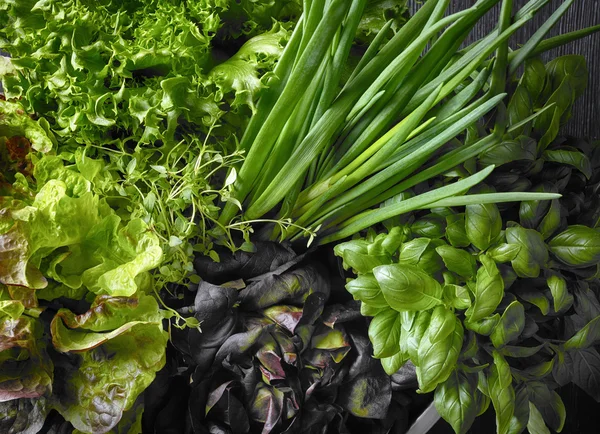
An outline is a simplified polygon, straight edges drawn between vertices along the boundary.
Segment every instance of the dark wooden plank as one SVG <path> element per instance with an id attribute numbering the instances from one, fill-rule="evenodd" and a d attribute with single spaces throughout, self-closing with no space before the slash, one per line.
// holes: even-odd
<path id="1" fill-rule="evenodd" d="M 564 128 L 563 133 L 578 136 L 589 136 L 597 139 L 600 138 L 600 32 L 596 34 L 552 51 L 544 55 L 545 60 L 566 54 L 579 54 L 585 56 L 588 62 L 588 68 L 590 72 L 588 89 L 585 95 L 579 100 L 574 108 L 573 117 Z M 594 25 L 600 24 L 600 0 L 576 0 L 574 4 L 548 36 L 552 36 Z M 551 0 L 546 7 L 512 38 L 511 44 L 514 48 L 523 43 L 531 36 L 563 1 L 557 0 Z M 469 41 L 477 40 L 491 31 L 497 22 L 499 7 L 496 7 L 487 14 L 475 28 L 470 36 Z M 475 2 L 471 0 L 455 0 L 450 3 L 449 11 L 457 11 L 473 5 Z M 527 2 L 523 0 L 514 0 L 514 8 L 520 7 Z M 410 0 L 410 7 L 414 10 L 416 2 Z"/>

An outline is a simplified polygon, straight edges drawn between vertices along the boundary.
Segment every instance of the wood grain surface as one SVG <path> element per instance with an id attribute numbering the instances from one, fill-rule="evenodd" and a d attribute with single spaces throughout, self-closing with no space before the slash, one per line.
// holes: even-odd
<path id="1" fill-rule="evenodd" d="M 585 56 L 588 62 L 589 76 L 589 84 L 586 94 L 578 100 L 574 108 L 572 119 L 565 126 L 562 133 L 578 136 L 588 136 L 596 139 L 600 139 L 600 32 L 588 37 L 551 51 L 543 56 L 545 61 L 564 54 L 577 54 Z M 594 25 L 600 24 L 600 0 L 575 0 L 574 4 L 550 33 L 548 37 Z M 557 0 L 550 0 L 548 5 L 542 10 L 525 26 L 516 33 L 511 40 L 511 46 L 515 48 L 526 41 L 542 24 L 563 1 Z M 477 25 L 470 36 L 469 41 L 477 40 L 489 33 L 497 23 L 499 9 L 499 5 L 485 16 Z M 449 12 L 460 10 L 473 5 L 476 1 L 470 0 L 453 0 L 450 4 Z M 514 0 L 514 9 L 526 4 L 525 0 Z M 417 1 L 409 0 L 409 5 L 412 10 L 418 7 Z"/>

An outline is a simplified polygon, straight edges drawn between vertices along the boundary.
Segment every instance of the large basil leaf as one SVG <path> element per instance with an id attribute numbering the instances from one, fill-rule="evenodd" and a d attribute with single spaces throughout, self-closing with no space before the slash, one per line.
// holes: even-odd
<path id="1" fill-rule="evenodd" d="M 435 344 L 431 341 L 431 335 L 437 332 L 428 328 L 419 344 L 418 351 L 417 377 L 419 382 L 420 391 L 424 393 L 433 391 L 439 383 L 444 382 L 455 368 L 463 344 L 464 332 L 462 325 L 456 317 L 453 320 L 454 326 L 451 334 L 444 340 Z"/>
<path id="2" fill-rule="evenodd" d="M 515 404 L 514 413 L 511 419 L 508 432 L 512 434 L 520 434 L 526 427 L 530 416 L 529 407 L 529 398 L 525 384 L 519 384 L 514 387 L 515 393 Z"/>
<path id="3" fill-rule="evenodd" d="M 494 346 L 497 348 L 501 347 L 510 342 L 517 339 L 521 334 L 525 325 L 525 313 L 523 305 L 517 301 L 510 304 L 502 315 L 499 322 L 492 331 L 490 338 Z"/>
<path id="4" fill-rule="evenodd" d="M 509 163 L 513 161 L 524 160 L 531 161 L 535 160 L 537 156 L 536 151 L 536 142 L 532 138 L 524 136 L 520 136 L 513 140 L 505 140 L 481 154 L 479 158 L 480 163 L 484 165 L 493 165 L 498 166 Z M 509 116 L 519 116 L 518 113 L 509 114 Z M 527 113 L 530 107 L 523 107 Z M 521 130 L 525 127 L 520 127 Z M 526 117 L 532 113 L 529 113 Z"/>
<path id="5" fill-rule="evenodd" d="M 495 314 L 493 315 L 482 319 L 477 321 L 473 321 L 468 319 L 468 318 L 464 320 L 464 324 L 467 329 L 473 331 L 478 334 L 482 335 L 489 336 L 500 321 L 500 314 Z"/>
<path id="6" fill-rule="evenodd" d="M 388 306 L 388 304 L 384 297 L 377 281 L 373 275 L 360 275 L 355 279 L 350 280 L 346 285 L 346 288 L 351 295 L 357 300 L 367 303 L 367 304 L 376 308 L 383 308 Z"/>
<path id="7" fill-rule="evenodd" d="M 414 235 L 422 237 L 426 237 L 432 239 L 440 238 L 444 235 L 446 227 L 446 218 L 443 216 L 435 214 L 429 214 L 429 215 L 422 217 L 412 224 L 410 228 Z"/>
<path id="8" fill-rule="evenodd" d="M 427 311 L 421 311 L 417 313 L 416 319 L 411 329 L 401 333 L 401 350 L 408 353 L 410 358 L 415 364 L 419 364 L 419 352 L 420 344 L 423 340 L 423 337 L 428 329 L 431 317 L 431 312 Z"/>
<path id="9" fill-rule="evenodd" d="M 527 424 L 527 428 L 530 434 L 551 434 L 549 430 L 544 421 L 543 416 L 534 403 L 528 401 L 529 409 L 529 418 Z"/>
<path id="10" fill-rule="evenodd" d="M 564 344 L 564 350 L 577 349 L 583 349 L 588 348 L 596 343 L 600 338 L 600 316 L 599 316 L 587 324 L 572 337 Z"/>
<path id="11" fill-rule="evenodd" d="M 392 309 L 387 309 L 382 312 L 378 313 L 372 320 L 369 326 L 368 333 L 370 339 L 373 345 L 374 357 L 379 358 L 391 357 L 400 351 L 401 318 L 399 313 Z"/>
<path id="12" fill-rule="evenodd" d="M 381 364 L 387 374 L 391 376 L 395 373 L 407 362 L 408 358 L 404 353 L 400 351 L 393 356 L 387 357 L 381 359 Z"/>
<path id="13" fill-rule="evenodd" d="M 551 201 L 544 201 L 537 200 L 533 201 L 524 201 L 520 203 L 519 210 L 519 220 L 522 226 L 529 229 L 536 229 L 540 224 L 551 207 Z M 531 191 L 538 192 L 557 193 L 558 191 L 555 185 L 550 182 L 544 182 L 544 183 L 537 185 L 531 189 Z"/>
<path id="14" fill-rule="evenodd" d="M 499 211 L 497 205 L 493 204 L 476 204 L 476 205 L 467 205 L 465 215 L 465 226 L 466 234 L 470 242 L 476 247 L 481 250 L 486 250 L 501 232 L 502 226 L 502 219 Z"/>
<path id="15" fill-rule="evenodd" d="M 521 81 L 530 93 L 533 101 L 536 101 L 541 94 L 544 88 L 546 79 L 546 68 L 542 61 L 538 58 L 527 59 L 525 63 L 524 73 L 521 79 Z"/>
<path id="16" fill-rule="evenodd" d="M 530 284 L 527 280 L 521 280 L 519 284 L 515 290 L 515 292 L 521 299 L 538 307 L 543 315 L 548 315 L 550 308 L 550 302 L 543 292 L 538 290 Z"/>
<path id="17" fill-rule="evenodd" d="M 479 393 L 477 388 L 478 380 L 477 374 L 467 373 L 456 368 L 444 383 L 439 384 L 435 391 L 434 400 L 435 406 L 438 412 L 453 428 L 456 434 L 463 434 L 468 431 L 476 417 L 479 409 L 477 398 Z"/>
<path id="18" fill-rule="evenodd" d="M 573 101 L 583 94 L 587 86 L 588 78 L 588 71 L 585 57 L 578 55 L 565 55 L 552 60 L 546 65 L 547 79 L 547 87 L 551 89 L 555 89 L 561 85 L 565 79 L 569 80 L 570 86 L 573 92 Z"/>
<path id="19" fill-rule="evenodd" d="M 493 313 L 500 303 L 504 295 L 504 282 L 494 261 L 485 255 L 482 255 L 480 258 L 484 264 L 477 271 L 474 293 L 475 300 L 470 308 L 466 312 L 467 318 L 472 322 L 476 322 L 484 318 Z"/>
<path id="20" fill-rule="evenodd" d="M 447 304 L 452 307 L 456 309 L 464 310 L 469 308 L 471 304 L 471 299 L 469 290 L 466 287 L 452 284 L 447 284 L 443 286 L 444 295 L 444 299 Z"/>
<path id="21" fill-rule="evenodd" d="M 379 266 L 373 269 L 374 276 L 377 280 L 385 298 L 391 308 L 399 311 L 408 310 L 427 310 L 441 303 L 442 291 L 442 286 L 434 279 L 418 267 L 409 265 L 394 264 Z"/>
<path id="22" fill-rule="evenodd" d="M 587 179 L 590 179 L 592 175 L 592 167 L 589 158 L 583 153 L 575 150 L 561 149 L 554 150 L 546 150 L 543 154 L 544 161 L 554 162 L 556 163 L 570 165 L 574 167 L 584 174 Z"/>
<path id="23" fill-rule="evenodd" d="M 600 355 L 594 347 L 580 350 L 573 350 L 568 352 L 572 366 L 572 381 L 586 392 L 590 396 L 598 402 L 600 402 Z"/>
<path id="24" fill-rule="evenodd" d="M 342 257 L 345 269 L 351 268 L 356 271 L 357 274 L 366 274 L 371 272 L 375 267 L 386 264 L 391 264 L 392 262 L 391 255 L 382 249 L 379 255 L 372 254 L 373 252 L 369 253 L 369 243 L 364 240 L 354 240 L 336 245 L 334 251 L 336 255 Z"/>
<path id="25" fill-rule="evenodd" d="M 443 306 L 436 306 L 433 310 L 427 332 L 427 336 L 432 344 L 439 342 L 447 337 L 454 330 L 456 319 L 454 313 Z"/>
<path id="26" fill-rule="evenodd" d="M 557 393 L 549 389 L 546 383 L 535 381 L 527 382 L 527 388 L 530 401 L 534 403 L 537 408 L 541 413 L 547 425 L 553 430 L 557 432 L 561 432 L 565 422 L 566 416 L 566 411 L 563 401 Z"/>
<path id="27" fill-rule="evenodd" d="M 573 303 L 574 298 L 568 291 L 567 286 L 567 282 L 563 277 L 556 274 L 551 274 L 547 279 L 547 283 L 550 289 L 553 298 L 554 304 L 554 311 L 557 312 L 563 311 L 569 308 Z"/>
<path id="28" fill-rule="evenodd" d="M 496 425 L 498 434 L 505 434 L 509 432 L 512 417 L 513 417 L 515 405 L 515 392 L 512 383 L 512 375 L 510 367 L 504 357 L 498 352 L 494 350 L 493 355 L 494 362 L 489 371 L 488 380 L 489 394 L 496 413 Z"/>
<path id="29" fill-rule="evenodd" d="M 568 229 L 554 237 L 548 244 L 551 252 L 562 262 L 567 265 L 575 267 L 585 267 L 594 265 L 600 263 L 600 231 L 581 225 L 568 226 Z"/>
<path id="30" fill-rule="evenodd" d="M 511 261 L 515 259 L 521 248 L 521 246 L 512 244 L 503 243 L 491 248 L 487 253 L 495 262 L 499 263 L 503 263 Z"/>
<path id="31" fill-rule="evenodd" d="M 436 252 L 441 256 L 444 263 L 449 270 L 465 278 L 469 278 L 475 275 L 476 263 L 475 257 L 464 250 L 447 245 L 443 245 L 436 248 Z"/>
<path id="32" fill-rule="evenodd" d="M 533 278 L 539 275 L 541 267 L 545 266 L 548 260 L 548 251 L 543 238 L 540 233 L 532 229 L 527 229 L 517 226 L 506 228 L 506 238 L 508 243 L 518 245 L 521 247 L 515 259 L 511 261 L 512 266 L 514 270 L 519 277 L 526 277 Z"/>
<path id="33" fill-rule="evenodd" d="M 457 247 L 466 247 L 471 244 L 466 232 L 465 227 L 465 216 L 464 212 L 459 214 L 451 214 L 446 217 L 446 232 L 445 236 L 448 241 L 452 246 Z"/>

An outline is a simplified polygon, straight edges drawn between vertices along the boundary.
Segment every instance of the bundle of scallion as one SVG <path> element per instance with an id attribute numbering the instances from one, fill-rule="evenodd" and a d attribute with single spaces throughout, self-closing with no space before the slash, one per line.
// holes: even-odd
<path id="1" fill-rule="evenodd" d="M 230 174 L 231 197 L 220 216 L 219 224 L 230 225 L 242 208 L 242 221 L 287 221 L 292 224 L 271 226 L 265 236 L 296 240 L 309 235 L 323 244 L 342 239 L 391 217 L 418 209 L 469 204 L 557 198 L 556 194 L 536 193 L 494 193 L 471 195 L 464 193 L 485 179 L 494 168 L 490 166 L 448 185 L 402 200 L 389 200 L 410 188 L 447 171 L 501 142 L 506 130 L 505 103 L 507 80 L 528 58 L 599 30 L 600 26 L 542 40 L 575 0 L 566 0 L 523 46 L 513 52 L 509 47 L 510 37 L 547 4 L 549 0 L 531 0 L 518 10 L 513 10 L 512 0 L 502 1 L 498 23 L 492 33 L 464 48 L 460 48 L 476 24 L 500 0 L 479 0 L 470 8 L 445 17 L 449 0 L 428 0 L 393 37 L 387 39 L 389 27 L 384 28 L 372 42 L 347 81 L 340 83 L 366 0 L 304 0 L 304 13 L 262 95 L 239 146 L 247 155 L 239 171 Z M 445 146 L 485 115 L 496 125 L 492 133 L 473 143 L 466 141 L 449 149 Z"/>

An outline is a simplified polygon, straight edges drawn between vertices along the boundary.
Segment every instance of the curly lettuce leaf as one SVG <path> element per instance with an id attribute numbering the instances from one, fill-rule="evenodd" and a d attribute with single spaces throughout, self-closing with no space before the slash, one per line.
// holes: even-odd
<path id="1" fill-rule="evenodd" d="M 31 399 L 50 394 L 52 390 L 53 372 L 53 366 L 46 352 L 46 344 L 43 338 L 43 327 L 38 319 L 25 315 L 25 307 L 20 301 L 11 299 L 7 290 L 0 287 L 0 402 L 4 402 L 18 399 Z"/>
<path id="2" fill-rule="evenodd" d="M 24 137 L 30 141 L 32 146 L 36 151 L 45 152 L 49 152 L 53 147 L 54 143 L 54 139 L 47 127 L 47 122 L 44 120 L 35 121 L 29 117 L 22 105 L 18 102 L 4 100 L 0 99 L 0 137 L 10 138 L 15 136 Z"/>
<path id="3" fill-rule="evenodd" d="M 67 309 L 60 309 L 51 322 L 52 339 L 54 346 L 58 351 L 65 352 L 73 351 L 78 352 L 92 349 L 131 330 L 137 326 L 160 326 L 162 317 L 156 300 L 150 296 L 143 295 L 139 298 L 98 296 L 94 301 L 87 312 L 77 315 Z"/>
<path id="4" fill-rule="evenodd" d="M 124 413 L 134 405 L 139 395 L 150 385 L 156 374 L 165 364 L 165 349 L 167 341 L 167 335 L 160 326 L 153 325 L 139 325 L 114 338 L 97 348 L 82 353 L 78 367 L 74 367 L 66 372 L 62 380 L 61 389 L 53 395 L 53 406 L 78 430 L 85 433 L 103 434 L 108 432 L 118 424 Z"/>

